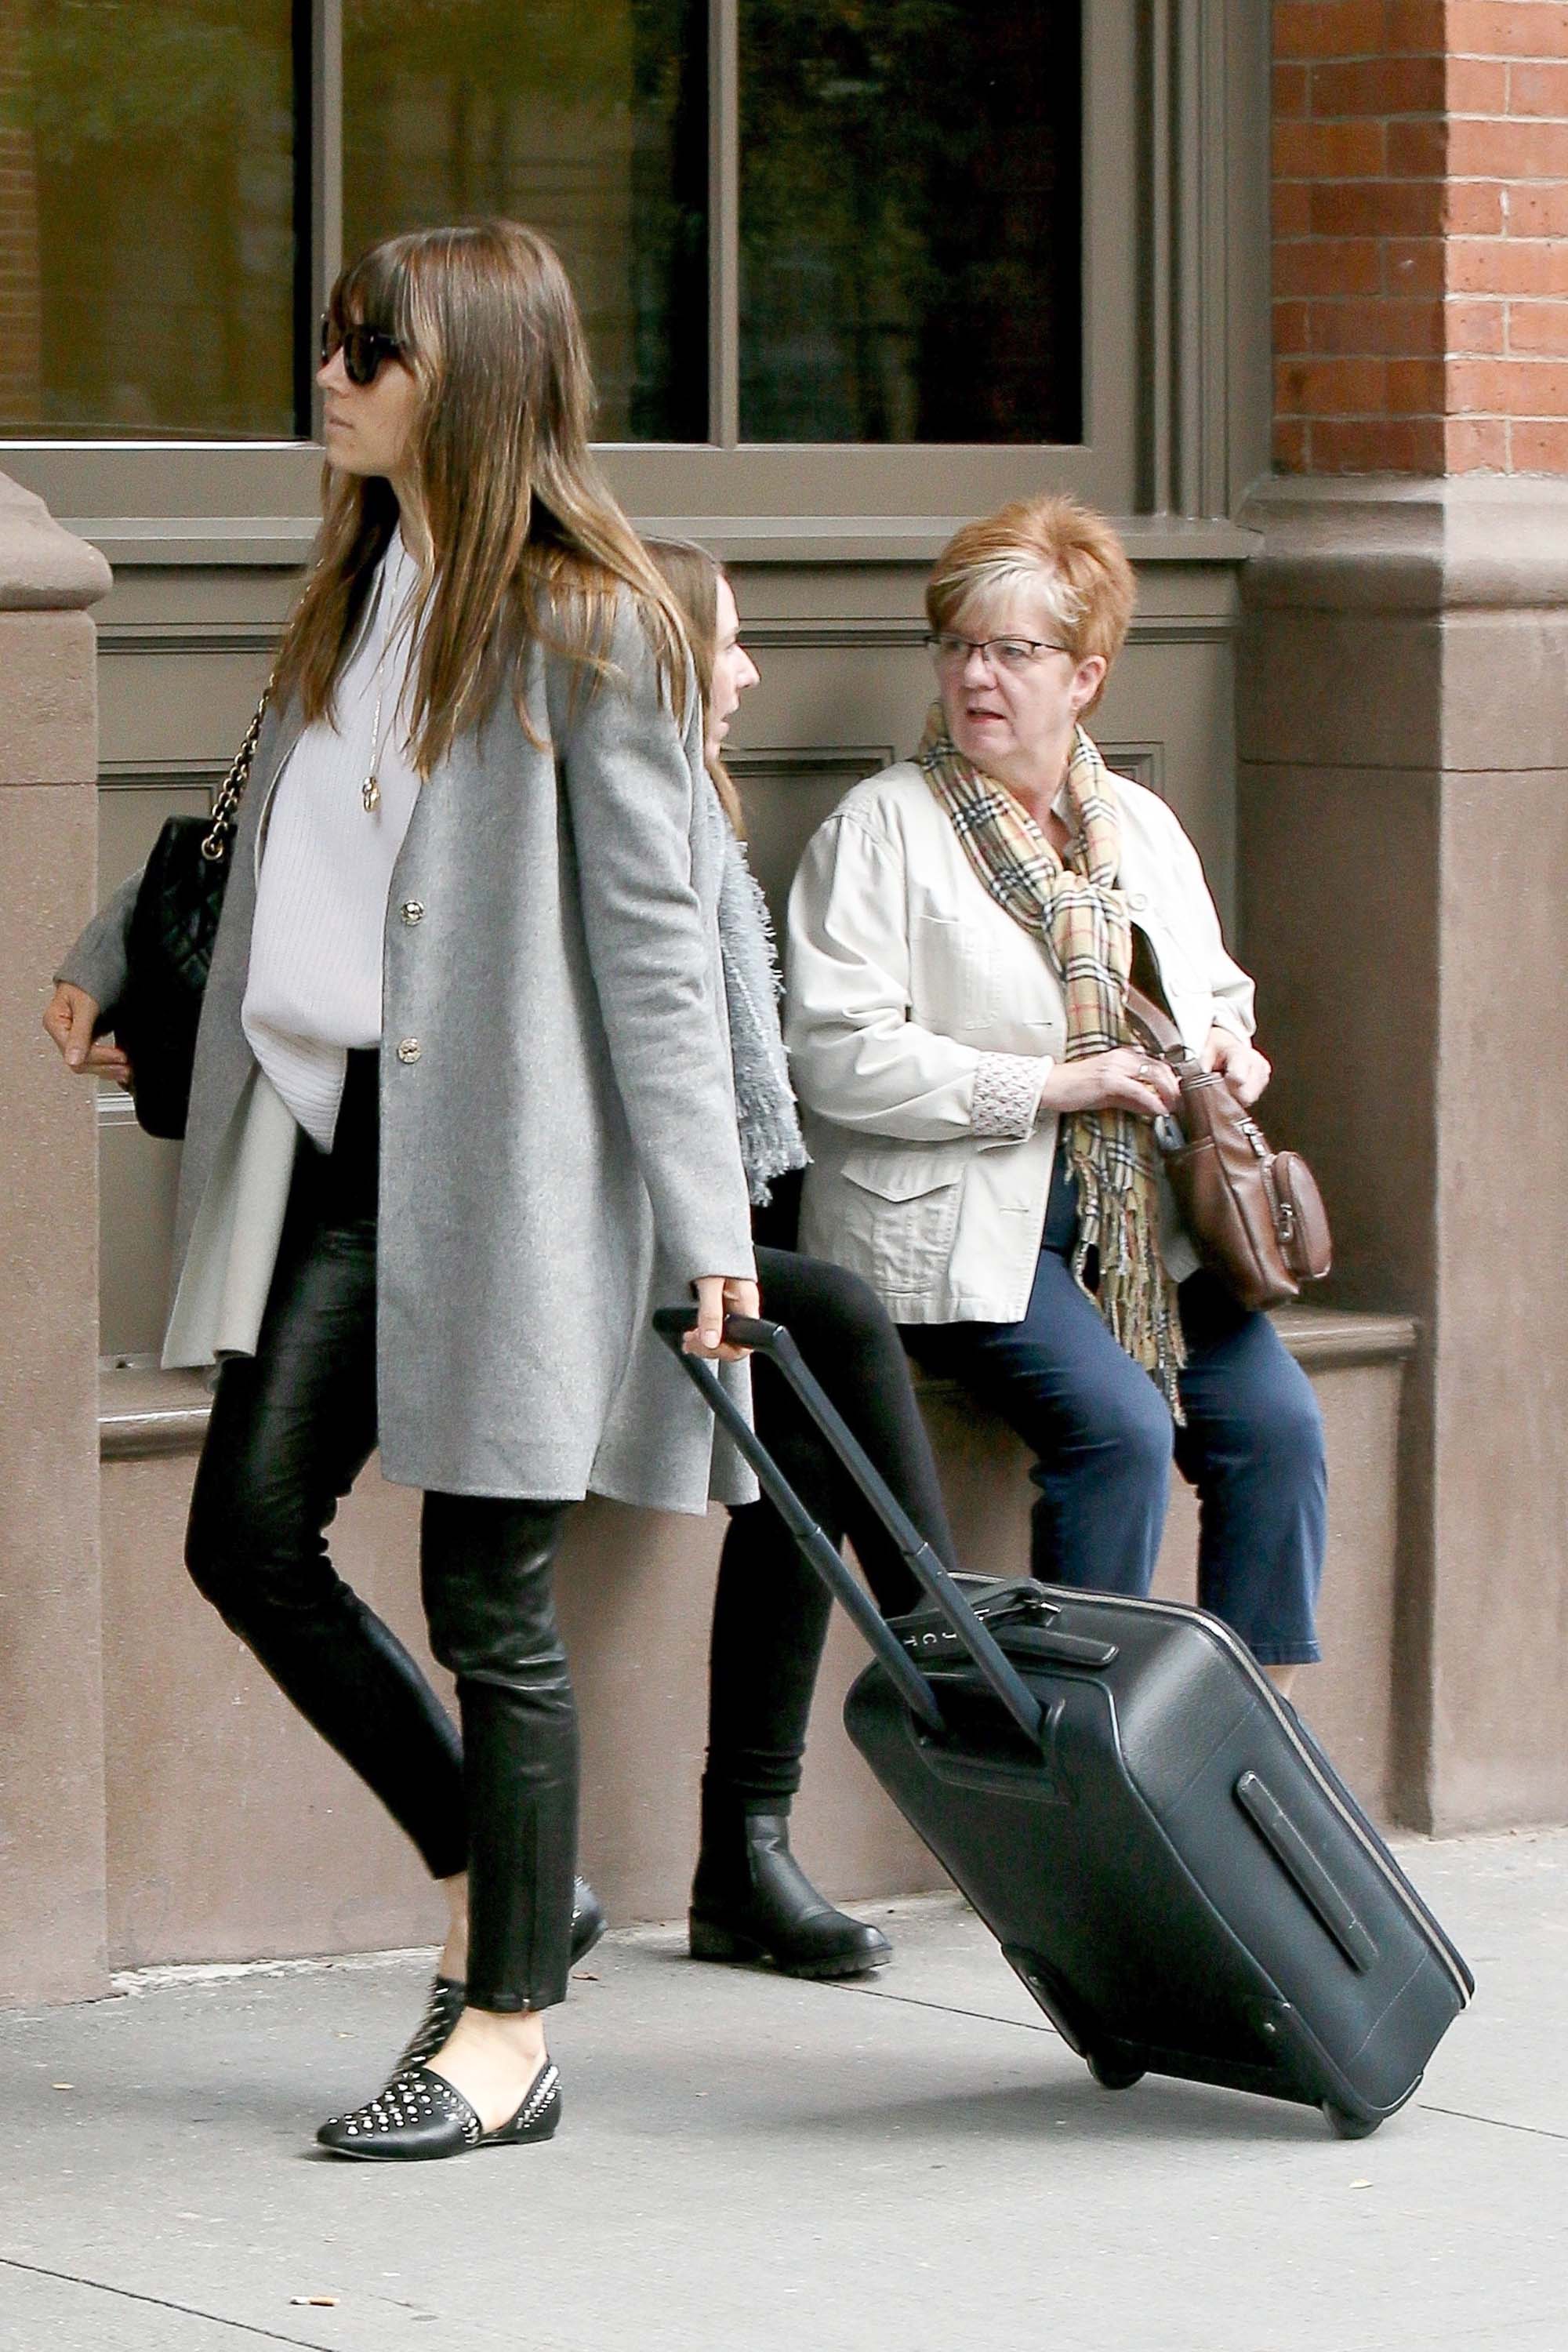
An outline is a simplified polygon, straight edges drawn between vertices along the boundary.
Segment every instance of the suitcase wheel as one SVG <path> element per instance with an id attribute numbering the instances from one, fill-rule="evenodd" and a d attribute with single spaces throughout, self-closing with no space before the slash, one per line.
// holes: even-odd
<path id="1" fill-rule="evenodd" d="M 1091 2053 L 1087 2055 L 1087 2063 L 1092 2077 L 1100 2087 L 1109 2091 L 1123 2091 L 1133 2086 L 1143 2078 L 1144 2069 L 1129 2067 L 1102 2058 Z"/>
<path id="2" fill-rule="evenodd" d="M 1378 2128 L 1379 2119 L 1366 2120 L 1352 2115 L 1326 2099 L 1321 2103 L 1321 2111 L 1336 2137 L 1345 2140 L 1358 2140 L 1370 2136 Z"/>

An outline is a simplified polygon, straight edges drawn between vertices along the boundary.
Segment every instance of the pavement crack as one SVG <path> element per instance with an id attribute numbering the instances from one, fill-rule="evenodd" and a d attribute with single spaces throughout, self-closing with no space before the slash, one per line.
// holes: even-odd
<path id="1" fill-rule="evenodd" d="M 147 2306 L 166 2309 L 181 2315 L 196 2317 L 238 2334 L 289 2347 L 291 2352 L 338 2352 L 338 2347 L 278 2331 L 168 2298 L 127 2288 L 100 2280 L 0 2254 L 0 2267 L 88 2289 Z"/>
<path id="2" fill-rule="evenodd" d="M 1435 2113 L 1458 2119 L 1468 2120 L 1523 2135 L 1544 2137 L 1558 2142 L 1568 2142 L 1568 2132 L 1523 2124 L 1463 2110 L 1457 2110 L 1426 2101 L 1418 2101 L 1421 2111 Z"/>
<path id="3" fill-rule="evenodd" d="M 917 2007 L 944 2015 L 963 2017 L 979 2021 L 993 2022 L 1020 2030 L 1055 2035 L 1057 2030 L 1047 2021 L 1013 2018 L 956 2006 L 948 2002 L 883 1990 L 877 1987 L 837 1980 L 823 1980 L 825 1990 L 859 1994 L 879 2000 Z"/>

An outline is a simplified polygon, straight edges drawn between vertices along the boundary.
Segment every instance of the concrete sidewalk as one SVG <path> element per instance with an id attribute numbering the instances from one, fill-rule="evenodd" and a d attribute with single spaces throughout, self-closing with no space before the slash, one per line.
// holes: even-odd
<path id="1" fill-rule="evenodd" d="M 615 1935 L 588 1960 L 552 2034 L 565 2081 L 566 2119 L 553 2145 L 393 2171 L 332 2163 L 310 2149 L 315 2121 L 374 2089 L 422 2000 L 422 1956 L 131 1982 L 125 1997 L 82 2008 L 0 2016 L 0 2125 L 7 2147 L 0 2230 L 0 2344 L 6 2352 L 239 2352 L 259 2343 L 352 2352 L 438 2347 L 441 2352 L 1390 2352 L 1394 2347 L 1564 2352 L 1568 2330 L 1568 1832 L 1405 1846 L 1406 1863 L 1478 1972 L 1479 2000 L 1441 2047 L 1413 2105 L 1367 2143 L 1336 2142 L 1315 2114 L 1152 2078 L 1125 2095 L 1104 2094 L 1038 2017 L 975 1919 L 953 1897 L 874 1907 L 898 1945 L 898 1963 L 865 1988 L 811 1987 L 762 1973 L 692 1966 L 672 1930 Z"/>

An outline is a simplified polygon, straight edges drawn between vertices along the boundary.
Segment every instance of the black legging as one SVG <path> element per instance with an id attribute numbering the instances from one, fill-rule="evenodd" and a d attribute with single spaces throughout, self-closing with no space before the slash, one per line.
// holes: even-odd
<path id="1" fill-rule="evenodd" d="M 710 1647 L 709 1746 L 704 1788 L 710 1811 L 727 1798 L 743 1811 L 784 1812 L 798 1787 L 811 1704 L 831 1610 L 830 1595 L 771 1504 L 763 1500 L 733 1509 L 721 1559 Z M 789 1327 L 805 1359 L 912 1520 L 947 1566 L 956 1559 L 937 1474 L 898 1333 L 868 1285 L 838 1266 L 758 1243 L 757 1256 L 763 1314 Z M 921 1593 L 907 1567 L 774 1368 L 763 1358 L 752 1359 L 755 1428 L 826 1532 L 836 1542 L 848 1535 L 879 1607 L 889 1615 L 914 1606 Z"/>
<path id="2" fill-rule="evenodd" d="M 565 1995 L 576 1838 L 578 1748 L 574 1701 L 552 1599 L 552 1567 L 570 1505 L 426 1493 L 421 1517 L 421 1576 L 433 1654 L 456 1675 L 463 1740 L 413 1658 L 331 1567 L 324 1532 L 375 1444 L 376 1060 L 355 1054 L 331 1155 L 300 1143 L 278 1265 L 255 1357 L 223 1365 L 193 1496 L 186 1558 L 194 1580 L 306 1717 L 381 1799 L 437 1877 L 469 1872 L 469 2001 L 484 2010 L 514 2011 L 558 2003 Z"/>

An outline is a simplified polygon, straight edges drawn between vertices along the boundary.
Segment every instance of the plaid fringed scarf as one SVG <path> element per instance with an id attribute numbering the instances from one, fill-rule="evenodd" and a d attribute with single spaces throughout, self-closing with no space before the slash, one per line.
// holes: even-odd
<path id="1" fill-rule="evenodd" d="M 1133 1043 L 1124 1015 L 1131 959 L 1131 929 L 1124 896 L 1116 887 L 1121 842 L 1115 800 L 1100 751 L 1080 726 L 1066 777 L 1071 834 L 1066 863 L 1028 813 L 1002 784 L 984 775 L 958 752 L 935 704 L 916 756 L 984 888 L 1015 920 L 1038 939 L 1064 988 L 1067 1022 L 1066 1059 L 1077 1059 Z M 1184 1358 L 1175 1287 L 1161 1257 L 1157 1150 L 1149 1120 L 1106 1109 L 1072 1115 L 1064 1121 L 1068 1161 L 1078 1185 L 1080 1221 L 1071 1265 L 1081 1287 L 1089 1250 L 1099 1253 L 1098 1307 L 1116 1340 L 1158 1381 L 1178 1421 L 1182 1416 L 1177 1382 Z"/>

